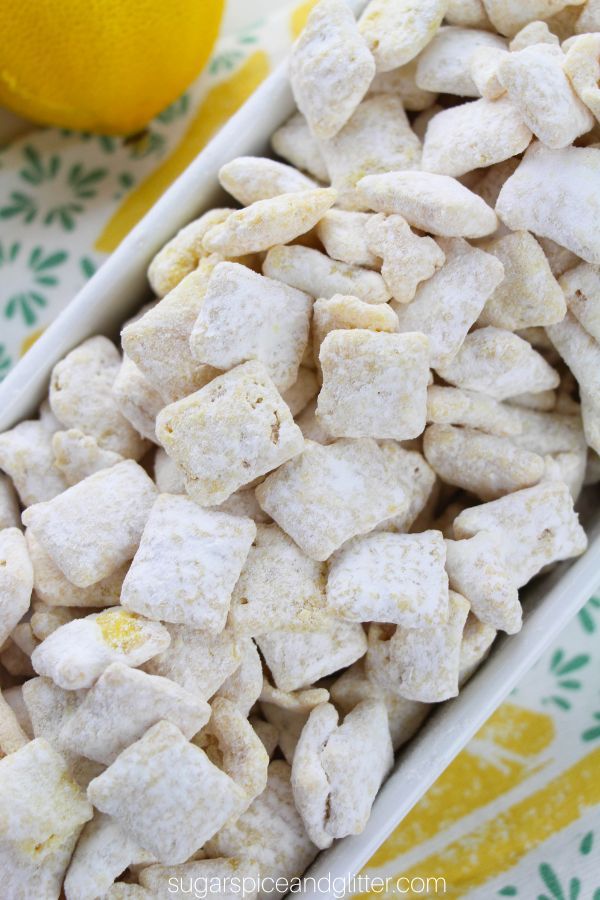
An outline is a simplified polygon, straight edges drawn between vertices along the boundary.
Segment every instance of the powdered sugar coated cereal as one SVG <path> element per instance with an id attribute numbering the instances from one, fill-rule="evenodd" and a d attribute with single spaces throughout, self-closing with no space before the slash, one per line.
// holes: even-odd
<path id="1" fill-rule="evenodd" d="M 405 219 L 398 215 L 384 216 L 380 214 L 372 217 L 365 226 L 370 249 L 383 260 L 382 275 L 394 299 L 400 303 L 409 303 L 413 298 L 419 283 L 428 279 L 444 264 L 445 254 L 431 237 L 419 237 L 412 232 Z"/>
<path id="2" fill-rule="evenodd" d="M 262 364 L 254 361 L 246 363 L 215 379 L 205 388 L 163 409 L 157 419 L 157 436 L 165 448 L 185 473 L 187 490 L 200 505 L 215 505 L 227 499 L 236 489 L 280 465 L 302 451 L 304 444 L 302 435 Z"/>
<path id="3" fill-rule="evenodd" d="M 390 214 L 400 214 L 412 226 L 439 236 L 473 238 L 485 236 L 496 229 L 498 221 L 494 211 L 479 197 L 455 179 L 445 175 L 422 172 L 391 172 L 386 174 L 366 176 L 358 184 L 358 192 L 364 202 L 372 209 Z"/>
<path id="4" fill-rule="evenodd" d="M 122 587 L 121 602 L 125 608 L 153 619 L 183 624 L 217 633 L 225 627 L 232 592 L 256 533 L 256 525 L 249 519 L 202 509 L 189 498 L 177 495 L 161 494 L 156 500 L 149 514 L 140 543 Z"/>
<path id="5" fill-rule="evenodd" d="M 312 189 L 278 195 L 272 198 L 257 201 L 241 210 L 234 212 L 222 223 L 211 228 L 204 237 L 204 246 L 208 252 L 221 254 L 225 256 L 239 256 L 268 249 L 276 244 L 286 243 L 311 229 L 334 203 L 337 196 L 336 191 L 331 189 Z"/>
<path id="6" fill-rule="evenodd" d="M 426 336 L 418 332 L 401 334 L 375 333 L 361 328 L 330 331 L 321 346 L 319 357 L 323 373 L 323 386 L 319 394 L 316 414 L 331 434 L 338 437 L 368 437 L 406 440 L 420 435 L 425 428 L 427 386 L 429 374 L 430 345 Z"/>
<path id="7" fill-rule="evenodd" d="M 143 469 L 130 459 L 89 476 L 50 501 L 29 507 L 23 514 L 23 522 L 33 533 L 45 551 L 67 578 L 79 587 L 88 587 L 106 578 L 134 555 L 145 523 L 156 494 L 156 487 Z M 77 553 L 73 555 L 73 547 L 77 547 Z"/>
<path id="8" fill-rule="evenodd" d="M 327 139 L 334 136 L 348 120 L 366 93 L 375 73 L 375 61 L 359 31 L 351 11 L 343 0 L 322 0 L 310 13 L 306 25 L 292 51 L 290 62 L 290 77 L 292 89 L 298 108 L 305 116 L 313 134 L 320 139 Z"/>
<path id="9" fill-rule="evenodd" d="M 327 446 L 308 441 L 304 452 L 294 460 L 282 466 L 265 480 L 256 490 L 260 504 L 313 560 L 326 560 L 343 542 L 356 535 L 368 532 L 380 522 L 402 513 L 408 506 L 405 490 L 397 484 L 384 454 L 372 439 L 341 440 Z"/>
<path id="10" fill-rule="evenodd" d="M 318 186 L 315 182 L 292 167 L 267 158 L 246 156 L 234 158 L 219 169 L 219 182 L 242 206 L 247 206 L 259 200 L 270 199 L 281 194 L 313 189 Z"/>
<path id="11" fill-rule="evenodd" d="M 406 63 L 418 55 L 435 34 L 442 20 L 448 6 L 448 0 L 388 0 L 371 0 L 363 13 L 359 23 L 360 30 L 375 57 L 378 71 L 388 71 Z"/>
<path id="12" fill-rule="evenodd" d="M 314 249 L 296 245 L 290 246 L 277 246 L 270 249 L 263 264 L 263 271 L 266 276 L 283 282 L 298 290 L 306 292 L 316 298 L 329 298 L 337 294 L 350 294 L 367 303 L 380 304 L 387 302 L 391 295 L 381 275 L 377 272 L 354 265 L 331 259 Z"/>
<path id="13" fill-rule="evenodd" d="M 530 143 L 531 131 L 523 121 L 519 110 L 507 97 L 502 97 L 492 102 L 484 98 L 439 112 L 429 123 L 423 147 L 422 168 L 427 171 L 458 177 L 477 168 L 500 162 L 522 152 Z"/>
<path id="14" fill-rule="evenodd" d="M 432 367 L 439 368 L 451 361 L 459 351 L 470 328 L 477 319 L 487 301 L 504 277 L 504 269 L 501 263 L 490 254 L 472 246 L 460 238 L 442 240 L 441 245 L 445 255 L 445 264 L 429 279 L 420 284 L 411 304 L 391 303 L 398 317 L 401 332 L 421 331 L 429 338 L 430 360 Z"/>
<path id="15" fill-rule="evenodd" d="M 444 569 L 445 551 L 441 534 L 434 531 L 427 531 L 420 534 L 408 535 L 378 533 L 356 538 L 334 556 L 330 563 L 327 587 L 327 601 L 336 614 L 351 621 L 365 622 L 370 621 L 386 622 L 412 627 L 425 627 L 445 622 L 448 611 L 448 583 Z"/>
<path id="16" fill-rule="evenodd" d="M 312 301 L 308 295 L 280 282 L 263 276 L 237 263 L 223 262 L 215 267 L 209 281 L 204 300 L 190 336 L 191 352 L 197 361 L 225 371 L 253 358 L 263 362 L 278 389 L 282 391 L 287 390 L 295 382 L 304 350 L 307 344 Z"/>

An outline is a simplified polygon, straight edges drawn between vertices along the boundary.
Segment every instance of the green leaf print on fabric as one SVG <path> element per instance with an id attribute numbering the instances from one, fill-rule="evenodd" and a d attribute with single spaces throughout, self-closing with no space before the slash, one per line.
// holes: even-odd
<path id="1" fill-rule="evenodd" d="M 0 218 L 6 219 L 22 215 L 24 222 L 28 224 L 33 221 L 37 213 L 36 204 L 32 197 L 19 191 L 11 191 L 9 201 L 5 206 L 0 208 Z"/>
<path id="2" fill-rule="evenodd" d="M 233 49 L 229 51 L 225 51 L 214 57 L 209 66 L 209 71 L 211 75 L 215 75 L 233 70 L 238 62 L 244 57 L 244 52 L 237 49 Z"/>
<path id="3" fill-rule="evenodd" d="M 150 129 L 145 130 L 133 136 L 124 142 L 130 147 L 129 154 L 132 160 L 138 160 L 143 159 L 154 154 L 160 157 L 166 148 L 167 142 L 165 135 Z"/>
<path id="4" fill-rule="evenodd" d="M 4 303 L 3 308 L 4 316 L 10 320 L 20 315 L 25 325 L 30 326 L 37 321 L 39 310 L 47 305 L 47 297 L 38 288 L 54 287 L 60 282 L 55 270 L 65 262 L 68 256 L 65 251 L 54 251 L 46 254 L 42 247 L 38 245 L 31 250 L 25 264 L 29 277 L 29 285 L 9 296 Z M 22 246 L 19 241 L 5 247 L 0 241 L 0 269 L 5 268 L 18 261 L 21 254 Z"/>
<path id="5" fill-rule="evenodd" d="M 113 200 L 121 200 L 127 192 L 135 183 L 135 178 L 132 173 L 125 171 L 118 174 L 116 178 L 118 188 L 113 195 Z"/>
<path id="6" fill-rule="evenodd" d="M 579 848 L 579 852 L 583 855 L 587 855 L 591 852 L 593 845 L 593 840 L 594 836 L 593 832 L 588 832 L 584 837 L 581 842 Z"/>
<path id="7" fill-rule="evenodd" d="M 54 286 L 59 282 L 56 274 L 47 272 L 66 261 L 67 255 L 66 251 L 57 251 L 45 257 L 41 247 L 37 246 L 31 251 L 27 265 L 35 274 L 36 283 L 48 286 Z"/>
<path id="8" fill-rule="evenodd" d="M 0 240 L 0 267 L 8 265 L 16 260 L 21 248 L 20 242 L 14 242 L 9 246 L 5 247 Z"/>
<path id="9" fill-rule="evenodd" d="M 21 178 L 30 184 L 36 186 L 45 181 L 53 180 L 60 168 L 61 161 L 59 155 L 53 154 L 45 162 L 37 149 L 30 145 L 23 147 L 23 155 L 25 159 L 25 166 L 20 170 L 19 174 Z"/>
<path id="10" fill-rule="evenodd" d="M 96 271 L 96 266 L 93 260 L 88 257 L 82 257 L 80 260 L 79 265 L 82 273 L 87 280 L 94 275 Z"/>
<path id="11" fill-rule="evenodd" d="M 593 715 L 593 719 L 596 720 L 596 724 L 594 724 L 589 728 L 584 731 L 581 736 L 583 741 L 592 741 L 600 738 L 600 712 L 595 712 Z"/>
<path id="12" fill-rule="evenodd" d="M 155 120 L 163 124 L 169 124 L 183 116 L 189 111 L 190 105 L 190 98 L 188 94 L 184 93 L 155 117 Z"/>
<path id="13" fill-rule="evenodd" d="M 97 168 L 86 172 L 81 163 L 77 163 L 70 168 L 67 180 L 77 197 L 83 199 L 87 199 L 96 195 L 98 182 L 107 176 L 107 170 L 102 168 Z"/>
<path id="14" fill-rule="evenodd" d="M 11 295 L 4 308 L 6 318 L 11 319 L 19 312 L 22 316 L 23 320 L 26 325 L 33 325 L 37 319 L 37 311 L 36 307 L 43 307 L 47 305 L 47 301 L 45 297 L 37 292 L 32 290 Z"/>
<path id="15" fill-rule="evenodd" d="M 117 149 L 118 143 L 116 139 L 110 136 L 106 135 L 91 135 L 89 136 L 96 139 L 101 149 L 106 153 L 112 153 Z"/>
<path id="16" fill-rule="evenodd" d="M 7 201 L 0 205 L 0 218 L 5 219 L 19 218 L 26 224 L 30 224 L 39 219 L 43 225 L 50 226 L 58 224 L 66 231 L 73 231 L 76 224 L 76 218 L 85 211 L 85 201 L 93 198 L 97 195 L 99 185 L 108 174 L 108 170 L 103 168 L 86 169 L 82 163 L 75 163 L 65 170 L 60 157 L 56 154 L 52 154 L 45 160 L 31 144 L 23 148 L 24 165 L 19 172 L 19 176 L 32 191 L 12 190 Z M 43 184 L 56 182 L 64 170 L 64 182 L 56 187 L 56 196 L 61 198 L 59 203 L 45 203 L 42 194 L 36 192 Z"/>
<path id="17" fill-rule="evenodd" d="M 550 893 L 534 893 L 535 889 L 527 890 L 526 900 L 533 896 L 538 900 L 587 900 L 588 896 L 594 900 L 600 900 L 600 889 L 596 887 L 592 898 L 590 887 L 586 891 L 585 896 L 581 895 L 582 883 L 580 878 L 575 876 L 570 878 L 567 885 L 563 885 L 559 876 L 551 864 L 544 862 L 538 867 L 538 874 L 543 884 L 543 888 Z M 594 843 L 594 833 L 590 830 L 583 837 L 577 846 L 579 856 L 588 856 L 592 851 Z M 503 886 L 496 894 L 501 897 L 516 897 L 520 894 L 519 889 L 515 884 Z M 572 861 L 574 869 L 578 865 L 576 856 Z"/>
<path id="18" fill-rule="evenodd" d="M 87 132 L 79 132 L 68 129 L 60 129 L 59 133 L 65 137 L 70 137 L 75 136 L 83 142 L 89 143 L 92 142 L 97 144 L 99 148 L 106 154 L 111 154 L 115 152 L 120 145 L 122 139 L 107 135 L 98 135 Z"/>
<path id="19" fill-rule="evenodd" d="M 583 608 L 578 612 L 578 619 L 584 631 L 589 634 L 595 633 L 600 626 L 600 597 L 593 596 Z"/>
<path id="20" fill-rule="evenodd" d="M 12 365 L 12 361 L 6 350 L 5 346 L 2 344 L 0 344 L 0 381 L 2 381 L 8 373 Z"/>
<path id="21" fill-rule="evenodd" d="M 566 677 L 586 666 L 590 660 L 590 656 L 586 654 L 580 654 L 565 660 L 565 655 L 563 649 L 557 649 L 552 656 L 550 663 L 550 671 L 556 678 L 554 692 L 541 700 L 543 704 L 552 704 L 565 711 L 571 709 L 571 700 L 561 694 L 565 691 L 569 692 L 581 690 L 582 683 L 578 678 Z"/>
<path id="22" fill-rule="evenodd" d="M 568 893 L 565 893 L 558 877 L 551 865 L 547 863 L 542 863 L 539 868 L 539 873 L 545 886 L 550 892 L 550 897 L 545 894 L 539 894 L 537 900 L 569 900 L 578 900 L 581 888 L 581 881 L 577 878 L 571 878 L 569 882 Z"/>
<path id="23" fill-rule="evenodd" d="M 75 216 L 83 211 L 81 204 L 73 203 L 67 203 L 49 210 L 44 219 L 44 224 L 50 225 L 57 220 L 67 232 L 75 229 Z"/>
<path id="24" fill-rule="evenodd" d="M 209 65 L 208 70 L 211 75 L 216 75 L 226 72 L 232 71 L 248 52 L 252 45 L 256 44 L 258 40 L 258 36 L 255 32 L 264 24 L 264 20 L 257 20 L 237 34 L 234 41 L 240 46 L 224 49 L 213 57 Z"/>

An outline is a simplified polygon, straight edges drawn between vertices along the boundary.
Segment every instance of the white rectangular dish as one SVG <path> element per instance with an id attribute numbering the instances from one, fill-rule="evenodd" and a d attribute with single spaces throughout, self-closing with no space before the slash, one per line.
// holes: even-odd
<path id="1" fill-rule="evenodd" d="M 150 211 L 56 321 L 48 329 L 0 386 L 0 432 L 33 414 L 46 393 L 49 374 L 55 363 L 84 339 L 99 332 L 115 337 L 122 322 L 138 308 L 147 295 L 146 267 L 154 254 L 180 227 L 221 200 L 216 174 L 224 163 L 240 155 L 267 154 L 270 134 L 295 110 L 284 66 L 280 68 L 264 83 Z M 525 590 L 524 628 L 517 636 L 499 638 L 490 657 L 457 698 L 443 705 L 428 721 L 416 738 L 399 755 L 395 769 L 378 795 L 367 829 L 359 836 L 344 839 L 319 856 L 308 874 L 315 877 L 351 878 L 415 804 L 587 600 L 600 579 L 600 508 L 596 491 L 590 491 L 586 503 L 589 508 L 583 519 L 591 543 L 584 557 L 558 567 Z M 321 891 L 304 890 L 303 897 L 327 896 Z"/>

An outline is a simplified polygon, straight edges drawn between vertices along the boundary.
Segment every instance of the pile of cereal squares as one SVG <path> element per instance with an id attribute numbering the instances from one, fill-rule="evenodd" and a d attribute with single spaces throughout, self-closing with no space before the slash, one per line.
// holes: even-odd
<path id="1" fill-rule="evenodd" d="M 39 416 L 0 435 L 0 842 L 4 900 L 171 897 L 171 878 L 256 879 L 245 900 L 263 895 L 258 878 L 295 878 L 335 839 L 362 832 L 396 751 L 417 731 L 434 705 L 454 696 L 487 654 L 498 632 L 517 633 L 523 624 L 519 590 L 548 566 L 583 553 L 587 540 L 573 507 L 583 487 L 600 479 L 600 2 L 552 0 L 371 0 L 358 23 L 343 0 L 321 0 L 290 56 L 290 77 L 298 111 L 272 135 L 273 158 L 240 157 L 225 164 L 218 175 L 232 206 L 210 210 L 181 230 L 153 259 L 147 276 L 156 298 L 122 329 L 122 352 L 105 336 L 91 337 L 56 364 Z"/>

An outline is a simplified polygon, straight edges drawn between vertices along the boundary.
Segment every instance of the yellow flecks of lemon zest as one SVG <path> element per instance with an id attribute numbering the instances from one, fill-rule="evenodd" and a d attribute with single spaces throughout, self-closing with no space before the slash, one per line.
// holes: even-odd
<path id="1" fill-rule="evenodd" d="M 141 645 L 145 640 L 138 616 L 125 610 L 115 610 L 109 609 L 99 614 L 96 619 L 96 623 L 100 629 L 104 642 L 114 649 L 127 653 Z"/>

